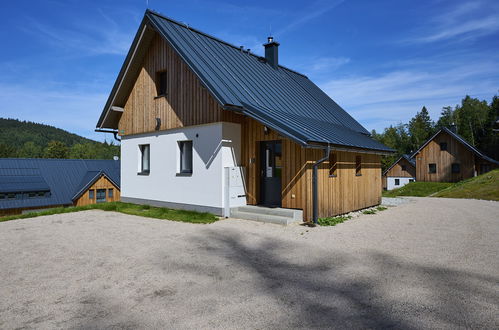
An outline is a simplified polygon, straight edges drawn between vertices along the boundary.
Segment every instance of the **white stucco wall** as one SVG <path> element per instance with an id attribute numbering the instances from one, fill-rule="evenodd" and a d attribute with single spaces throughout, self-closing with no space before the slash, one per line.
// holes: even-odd
<path id="1" fill-rule="evenodd" d="M 224 166 L 237 166 L 240 162 L 241 150 L 241 140 L 240 125 L 231 123 L 215 123 L 132 136 L 123 138 L 121 144 L 121 196 L 124 201 L 128 198 L 189 205 L 220 209 L 224 208 Z M 178 141 L 193 140 L 193 174 L 188 176 L 178 176 L 180 151 L 179 153 Z M 139 144 L 150 144 L 150 175 L 138 175 L 140 163 Z"/>
<path id="2" fill-rule="evenodd" d="M 387 177 L 387 190 L 390 190 L 399 188 L 407 184 L 411 179 L 415 181 L 415 178 L 405 177 Z M 399 179 L 399 185 L 395 185 L 395 179 Z"/>

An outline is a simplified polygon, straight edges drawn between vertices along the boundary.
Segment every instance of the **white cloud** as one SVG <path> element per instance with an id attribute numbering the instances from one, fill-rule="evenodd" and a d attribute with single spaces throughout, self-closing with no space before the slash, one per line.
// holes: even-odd
<path id="1" fill-rule="evenodd" d="M 312 64 L 305 70 L 313 72 L 325 72 L 334 70 L 341 66 L 349 63 L 351 58 L 341 57 L 319 57 L 317 58 L 312 58 L 309 62 Z"/>
<path id="2" fill-rule="evenodd" d="M 437 72 L 420 70 L 416 69 L 393 71 L 375 76 L 355 76 L 336 79 L 321 84 L 322 89 L 343 107 L 355 118 L 365 125 L 369 129 L 373 128 L 380 130 L 389 125 L 407 121 L 424 105 L 428 108 L 433 119 L 437 120 L 443 106 L 455 106 L 467 94 L 489 100 L 497 91 L 499 84 L 499 68 L 497 63 L 489 62 L 484 63 L 466 68 L 460 66 L 448 68 Z"/>
<path id="3" fill-rule="evenodd" d="M 300 12 L 297 19 L 291 21 L 289 24 L 275 32 L 275 36 L 279 37 L 290 31 L 291 31 L 322 15 L 335 8 L 344 2 L 344 0 L 338 0 L 334 1 L 317 1 L 312 4 L 313 10 L 307 13 L 304 12 L 308 9 L 303 9 L 303 12 Z"/>
<path id="4" fill-rule="evenodd" d="M 43 86 L 37 85 L 14 85 L 0 84 L 0 98 L 2 101 L 0 112 L 2 117 L 33 121 L 50 125 L 96 140 L 113 139 L 109 134 L 97 133 L 93 131 L 104 104 L 107 98 L 107 94 L 75 90 L 72 88 L 49 83 L 45 83 Z"/>
<path id="5" fill-rule="evenodd" d="M 43 42 L 49 43 L 54 47 L 80 55 L 122 55 L 127 53 L 134 35 L 132 31 L 126 31 L 112 19 L 100 11 L 94 22 L 74 20 L 68 26 L 62 27 L 60 21 L 57 26 L 51 23 L 45 23 L 31 17 L 25 19 L 26 23 L 20 28 L 25 32 L 33 35 Z"/>
<path id="6" fill-rule="evenodd" d="M 447 40 L 455 40 L 460 41 L 472 39 L 491 34 L 499 30 L 499 8 L 496 2 L 473 1 L 464 3 L 457 6 L 451 10 L 439 15 L 433 17 L 425 23 L 423 28 L 421 28 L 420 35 L 412 38 L 407 41 L 411 42 L 422 43 L 437 42 Z"/>

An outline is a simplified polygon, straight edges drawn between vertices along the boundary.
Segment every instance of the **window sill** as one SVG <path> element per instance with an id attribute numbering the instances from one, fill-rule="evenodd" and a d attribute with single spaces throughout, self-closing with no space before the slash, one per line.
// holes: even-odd
<path id="1" fill-rule="evenodd" d="M 143 172 L 138 172 L 137 175 L 147 176 L 151 173 L 148 171 L 147 172 L 145 171 Z"/>
<path id="2" fill-rule="evenodd" d="M 184 173 L 180 172 L 182 173 L 176 173 L 176 177 L 177 176 L 185 177 L 192 176 L 192 172 L 182 172 Z"/>
<path id="3" fill-rule="evenodd" d="M 155 96 L 154 99 L 165 98 L 166 98 L 167 94 L 160 94 L 162 95 Z"/>
<path id="4" fill-rule="evenodd" d="M 329 178 L 335 178 L 338 176 L 336 175 L 329 175 Z"/>
<path id="5" fill-rule="evenodd" d="M 356 176 L 362 176 L 362 174 L 356 174 Z"/>

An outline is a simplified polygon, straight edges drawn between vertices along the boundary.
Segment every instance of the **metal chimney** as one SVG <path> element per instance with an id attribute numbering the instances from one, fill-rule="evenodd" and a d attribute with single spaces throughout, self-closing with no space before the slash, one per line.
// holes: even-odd
<path id="1" fill-rule="evenodd" d="M 275 68 L 279 67 L 278 66 L 278 49 L 279 43 L 275 42 L 272 36 L 268 36 L 268 42 L 262 46 L 266 47 L 265 48 L 265 56 L 266 60 L 269 64 Z"/>

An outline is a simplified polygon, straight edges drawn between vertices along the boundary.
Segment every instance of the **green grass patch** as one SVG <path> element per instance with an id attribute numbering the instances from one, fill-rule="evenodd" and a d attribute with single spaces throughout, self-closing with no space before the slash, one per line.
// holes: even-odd
<path id="1" fill-rule="evenodd" d="M 426 197 L 449 187 L 453 185 L 452 183 L 430 182 L 412 182 L 407 184 L 400 188 L 388 191 L 383 191 L 383 197 L 411 196 L 422 197 Z"/>
<path id="2" fill-rule="evenodd" d="M 378 212 L 374 209 L 367 209 L 369 210 L 365 210 L 361 213 L 363 214 L 370 215 L 375 214 Z"/>
<path id="3" fill-rule="evenodd" d="M 445 189 L 438 192 L 433 196 L 437 197 L 458 198 L 478 199 L 499 201 L 499 169 L 497 169 L 484 174 L 456 183 Z"/>
<path id="4" fill-rule="evenodd" d="M 320 218 L 318 220 L 318 224 L 321 226 L 334 226 L 340 223 L 342 223 L 352 218 L 352 216 L 338 216 L 334 217 Z"/>
<path id="5" fill-rule="evenodd" d="M 383 197 L 411 196 L 424 197 L 430 196 L 433 197 L 459 198 L 478 199 L 499 201 L 499 169 L 496 169 L 485 174 L 455 183 L 427 182 L 412 182 L 398 189 L 383 192 Z"/>
<path id="6" fill-rule="evenodd" d="M 381 206 L 379 206 L 377 207 L 376 208 L 377 211 L 382 211 L 387 210 L 387 207 Z"/>
<path id="7" fill-rule="evenodd" d="M 203 213 L 192 211 L 180 210 L 158 207 L 154 207 L 147 205 L 140 205 L 128 203 L 116 202 L 110 202 L 77 207 L 65 207 L 53 208 L 42 211 L 10 216 L 0 217 L 0 222 L 4 221 L 29 218 L 48 215 L 59 214 L 97 209 L 105 211 L 113 211 L 131 215 L 135 215 L 152 218 L 193 223 L 212 223 L 218 220 L 218 217 L 209 213 Z"/>

